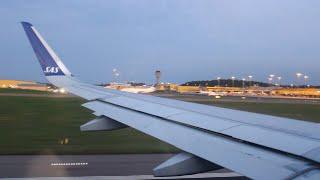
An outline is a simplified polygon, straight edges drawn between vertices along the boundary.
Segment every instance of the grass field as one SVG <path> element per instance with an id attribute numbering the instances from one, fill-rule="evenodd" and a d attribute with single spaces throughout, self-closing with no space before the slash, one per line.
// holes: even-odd
<path id="1" fill-rule="evenodd" d="M 54 94 L 51 92 L 45 91 L 29 90 L 18 89 L 6 88 L 0 88 L 0 94 L 3 93 L 12 93 L 27 94 Z"/>
<path id="2" fill-rule="evenodd" d="M 34 97 L 0 97 L 0 154 L 78 154 L 101 153 L 151 153 L 172 152 L 176 150 L 172 147 L 155 139 L 129 128 L 110 132 L 81 132 L 79 126 L 91 119 L 94 118 L 90 111 L 80 106 L 84 102 L 78 98 L 56 98 Z M 68 137 L 69 143 L 61 146 L 60 141 Z"/>
<path id="3" fill-rule="evenodd" d="M 260 113 L 272 115 L 277 116 L 286 117 L 290 118 L 297 119 L 319 123 L 320 123 L 320 105 L 306 104 L 282 104 L 274 103 L 276 104 L 260 103 L 240 103 L 235 102 L 221 103 L 215 103 L 216 107 L 217 106 L 229 108 L 247 111 Z"/>
<path id="4" fill-rule="evenodd" d="M 285 103 L 265 103 L 243 102 L 229 102 L 210 101 L 206 102 L 201 102 L 202 104 L 218 106 L 219 107 L 229 108 L 233 109 L 246 111 L 259 113 L 277 116 L 290 118 L 313 122 L 320 123 L 320 105 L 318 104 L 297 104 L 289 103 L 291 104 Z"/>
<path id="5" fill-rule="evenodd" d="M 161 142 L 151 137 L 136 131 L 130 128 L 108 132 L 104 131 L 98 132 L 81 132 L 78 127 L 94 117 L 90 111 L 80 106 L 84 101 L 78 98 L 57 98 L 35 97 L 12 97 L 0 96 L 0 154 L 94 154 L 99 153 L 103 154 L 136 153 L 161 153 L 176 152 L 178 150 L 171 146 Z M 236 103 L 225 102 L 215 103 L 209 101 L 205 104 L 213 104 L 224 107 L 229 107 L 244 110 L 300 119 L 305 119 L 311 121 L 319 122 L 320 109 L 320 105 L 286 104 L 278 104 Z M 61 141 L 67 138 L 69 143 L 61 145 Z"/>

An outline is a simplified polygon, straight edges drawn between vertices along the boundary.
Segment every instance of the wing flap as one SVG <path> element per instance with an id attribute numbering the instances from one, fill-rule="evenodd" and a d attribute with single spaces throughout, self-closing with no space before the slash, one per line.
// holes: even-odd
<path id="1" fill-rule="evenodd" d="M 98 101 L 95 101 L 83 104 L 83 106 L 94 111 L 109 117 L 113 119 L 159 139 L 175 146 L 199 157 L 220 165 L 255 179 L 283 179 L 290 176 L 298 171 L 290 168 L 290 165 L 295 164 L 303 165 L 307 163 L 302 160 L 281 154 L 258 147 L 228 139 L 222 136 L 215 135 L 201 130 L 180 124 L 165 120 L 161 118 L 136 111 Z"/>
<path id="2" fill-rule="evenodd" d="M 244 123 L 230 119 L 220 118 L 216 116 L 209 116 L 205 114 L 187 111 L 183 109 L 167 106 L 157 103 L 150 102 L 122 96 L 101 99 L 101 101 L 119 106 L 152 115 L 176 122 L 195 127 L 233 137 L 237 139 L 264 146 L 296 155 L 305 157 L 315 161 L 320 162 L 318 158 L 312 158 L 312 156 L 304 156 L 307 152 L 320 147 L 320 141 L 318 140 L 295 134 L 267 128 L 255 125 Z"/>
<path id="3" fill-rule="evenodd" d="M 240 125 L 242 126 L 233 127 L 229 129 L 222 131 L 222 133 L 242 140 L 255 143 L 261 145 L 266 145 L 269 147 L 283 151 L 287 151 L 292 153 L 298 155 L 304 156 L 305 153 L 314 149 L 319 148 L 320 144 L 319 142 L 312 139 L 307 138 L 277 131 L 275 131 L 264 128 L 254 126 L 244 125 Z"/>

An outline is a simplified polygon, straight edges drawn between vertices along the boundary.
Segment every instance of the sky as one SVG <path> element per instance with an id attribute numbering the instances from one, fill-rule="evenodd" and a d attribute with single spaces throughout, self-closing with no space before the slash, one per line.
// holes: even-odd
<path id="1" fill-rule="evenodd" d="M 155 82 L 154 72 L 159 69 L 162 73 L 161 81 L 181 83 L 192 80 L 209 80 L 217 77 L 228 78 L 234 76 L 240 79 L 252 75 L 255 80 L 266 81 L 269 74 L 274 74 L 283 78 L 282 83 L 304 83 L 295 79 L 295 73 L 300 72 L 309 76 L 309 84 L 320 84 L 319 62 L 320 58 L 320 0 L 312 0 L 192 0 L 67 0 L 43 1 L 39 0 L 12 0 L 0 2 L 0 79 L 20 79 L 46 82 L 35 56 L 19 22 L 28 21 L 33 24 L 59 56 L 71 72 L 80 79 L 93 83 L 109 82 L 113 80 L 112 69 L 116 68 L 121 73 L 117 81 Z"/>

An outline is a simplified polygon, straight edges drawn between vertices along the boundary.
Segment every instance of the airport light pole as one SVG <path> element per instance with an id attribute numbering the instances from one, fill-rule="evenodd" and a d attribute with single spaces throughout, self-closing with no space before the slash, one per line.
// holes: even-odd
<path id="1" fill-rule="evenodd" d="M 296 72 L 297 81 L 297 85 L 295 86 L 299 86 L 299 81 L 300 77 L 304 74 L 298 72 L 297 74 Z"/>
<path id="2" fill-rule="evenodd" d="M 249 87 L 252 86 L 252 80 L 253 76 L 251 75 L 249 75 L 248 78 L 249 83 Z"/>
<path id="3" fill-rule="evenodd" d="M 270 77 L 268 77 L 268 82 L 271 87 L 272 85 L 272 80 L 274 80 Z"/>
<path id="4" fill-rule="evenodd" d="M 245 80 L 247 79 L 243 78 L 242 79 L 242 86 L 243 90 L 245 86 Z"/>
<path id="5" fill-rule="evenodd" d="M 269 77 L 271 78 L 270 83 L 271 85 L 273 80 L 273 79 L 275 75 L 274 74 L 270 74 Z"/>
<path id="6" fill-rule="evenodd" d="M 281 86 L 281 81 L 282 77 L 280 76 L 277 77 L 279 86 Z"/>
<path id="7" fill-rule="evenodd" d="M 232 87 L 234 87 L 234 83 L 235 77 L 233 76 L 231 77 L 232 81 Z"/>
<path id="8" fill-rule="evenodd" d="M 220 87 L 220 83 L 221 77 L 217 77 L 218 87 Z"/>
<path id="9" fill-rule="evenodd" d="M 309 78 L 309 76 L 305 75 L 304 76 L 304 80 L 306 88 L 307 86 L 307 82 Z"/>

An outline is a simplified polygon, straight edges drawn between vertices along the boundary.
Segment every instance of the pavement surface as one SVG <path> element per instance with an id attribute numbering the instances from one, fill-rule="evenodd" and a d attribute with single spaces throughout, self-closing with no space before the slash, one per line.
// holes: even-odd
<path id="1" fill-rule="evenodd" d="M 225 169 L 212 172 L 194 175 L 166 178 L 156 178 L 152 176 L 152 169 L 162 162 L 171 157 L 173 154 L 142 154 L 136 155 L 128 154 L 126 155 L 20 155 L 0 156 L 0 178 L 9 179 L 7 178 L 19 179 L 23 178 L 32 179 L 36 178 L 47 179 L 72 179 L 92 179 L 175 179 L 179 178 L 186 179 L 218 179 L 222 178 L 233 179 L 246 179 L 238 174 Z"/>
<path id="2" fill-rule="evenodd" d="M 185 101 L 193 102 L 197 103 L 218 102 L 244 102 L 265 103 L 274 103 L 295 104 L 320 104 L 320 99 L 318 98 L 302 98 L 296 97 L 264 96 L 221 96 L 221 98 L 216 98 L 213 96 L 209 96 L 201 94 L 187 94 L 167 93 L 151 93 L 150 95 L 158 96 L 159 97 L 175 99 Z"/>
<path id="3" fill-rule="evenodd" d="M 279 103 L 300 104 L 320 104 L 320 98 L 312 98 L 296 97 L 274 96 L 222 96 L 218 99 L 213 96 L 209 96 L 202 94 L 189 94 L 167 93 L 161 93 L 153 92 L 155 93 L 150 93 L 147 95 L 151 95 L 166 98 L 170 98 L 184 101 L 188 101 L 198 103 L 202 103 L 210 101 L 211 102 L 244 102 L 267 103 Z M 4 96 L 25 97 L 36 97 L 59 98 L 63 98 L 78 97 L 69 93 L 65 94 L 39 94 L 17 93 L 0 93 L 0 96 Z"/>

